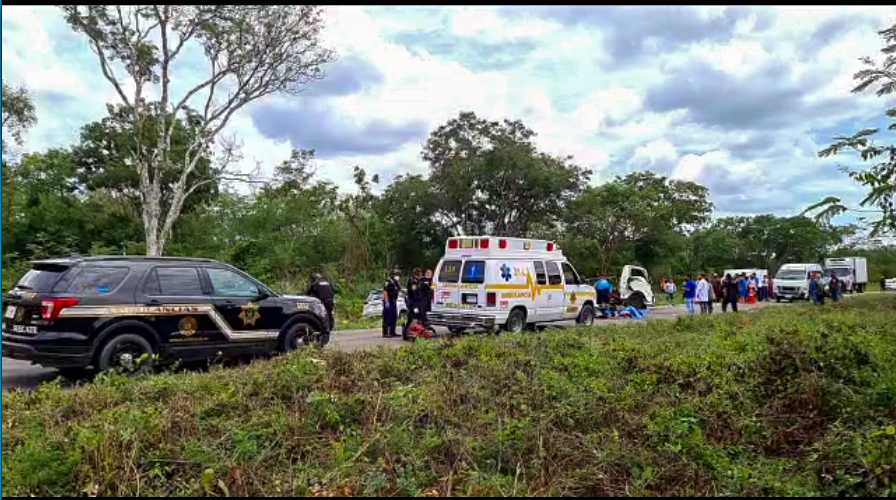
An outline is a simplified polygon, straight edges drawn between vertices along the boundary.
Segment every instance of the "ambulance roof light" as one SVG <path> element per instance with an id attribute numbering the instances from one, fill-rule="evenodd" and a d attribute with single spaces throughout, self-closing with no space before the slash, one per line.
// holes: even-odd
<path id="1" fill-rule="evenodd" d="M 502 249 L 507 249 L 508 245 L 508 243 L 506 239 L 503 239 L 499 240 L 499 248 Z"/>
<path id="2" fill-rule="evenodd" d="M 448 245 L 449 249 L 458 249 L 459 245 L 459 240 L 455 238 L 451 238 L 450 240 L 449 238 Z"/>
<path id="3" fill-rule="evenodd" d="M 485 239 L 481 239 L 479 243 L 479 248 L 482 249 L 489 249 L 490 240 L 486 238 Z"/>
<path id="4" fill-rule="evenodd" d="M 547 251 L 554 251 L 555 249 L 555 243 L 553 242 L 548 242 L 547 245 Z"/>

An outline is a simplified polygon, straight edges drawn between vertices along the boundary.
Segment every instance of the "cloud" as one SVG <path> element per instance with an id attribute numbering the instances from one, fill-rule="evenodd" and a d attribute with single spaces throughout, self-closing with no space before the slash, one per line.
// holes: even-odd
<path id="1" fill-rule="evenodd" d="M 617 175 L 644 169 L 705 184 L 721 214 L 771 212 L 790 215 L 830 193 L 858 202 L 863 191 L 837 169 L 838 164 L 856 161 L 851 158 L 819 159 L 816 154 L 833 137 L 882 123 L 886 101 L 875 96 L 850 94 L 859 57 L 877 55 L 882 45 L 876 31 L 896 21 L 895 7 L 680 7 L 676 6 L 590 7 L 326 7 L 325 42 L 340 52 L 340 59 L 326 68 L 327 77 L 296 97 L 272 96 L 237 112 L 227 131 L 243 140 L 244 170 L 259 164 L 268 171 L 297 147 L 317 150 L 320 175 L 350 190 L 352 165 L 360 165 L 387 180 L 404 173 L 427 173 L 419 152 L 428 132 L 466 109 L 488 119 L 520 118 L 537 133 L 538 146 L 552 153 L 573 155 L 578 163 L 595 171 L 593 182 L 603 182 Z M 103 117 L 106 102 L 115 102 L 116 95 L 98 72 L 96 59 L 80 36 L 71 32 L 53 7 L 3 7 L 3 79 L 28 85 L 35 97 L 39 123 L 29 134 L 27 149 L 36 150 L 73 143 L 83 123 Z M 204 74 L 203 55 L 193 47 L 178 67 L 174 87 L 181 94 Z"/>

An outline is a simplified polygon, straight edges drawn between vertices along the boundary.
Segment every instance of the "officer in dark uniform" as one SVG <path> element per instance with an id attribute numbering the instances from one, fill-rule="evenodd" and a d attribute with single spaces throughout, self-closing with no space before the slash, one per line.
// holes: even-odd
<path id="1" fill-rule="evenodd" d="M 407 301 L 408 313 L 407 320 L 403 328 L 403 337 L 407 339 L 407 332 L 410 324 L 415 320 L 423 322 L 426 317 L 422 313 L 425 306 L 424 295 L 424 291 L 422 283 L 422 272 L 419 268 L 415 268 L 407 284 Z"/>
<path id="2" fill-rule="evenodd" d="M 383 303 L 383 337 L 385 338 L 397 336 L 396 330 L 398 315 L 398 301 L 401 292 L 400 279 L 400 272 L 394 269 L 389 279 L 384 286 Z"/>
<path id="3" fill-rule="evenodd" d="M 431 311 L 433 299 L 433 270 L 427 269 L 421 281 L 423 291 L 422 295 L 424 306 L 421 313 L 423 321 L 425 325 L 428 321 L 426 314 Z"/>
<path id="4" fill-rule="evenodd" d="M 335 293 L 331 284 L 319 273 L 314 273 L 311 277 L 311 283 L 306 295 L 319 299 L 323 304 L 327 312 L 328 320 L 330 324 L 330 330 L 334 329 L 335 325 L 334 314 L 333 315 L 335 304 L 334 299 Z"/>

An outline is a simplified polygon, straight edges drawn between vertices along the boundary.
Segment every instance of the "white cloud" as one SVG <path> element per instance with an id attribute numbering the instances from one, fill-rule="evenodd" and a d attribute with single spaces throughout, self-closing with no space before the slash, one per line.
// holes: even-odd
<path id="1" fill-rule="evenodd" d="M 717 7 L 679 10 L 674 17 L 652 9 L 617 11 L 612 8 L 553 8 L 508 10 L 497 7 L 439 8 L 370 8 L 327 6 L 325 39 L 348 61 L 350 57 L 369 66 L 367 74 L 349 68 L 338 76 L 359 79 L 353 91 L 325 97 L 271 98 L 258 105 L 295 106 L 294 128 L 332 127 L 329 144 L 290 144 L 287 134 L 271 139 L 260 132 L 254 105 L 236 115 L 227 132 L 238 135 L 244 144 L 244 171 L 260 163 L 268 169 L 286 158 L 291 147 L 333 149 L 320 164 L 320 175 L 350 190 L 351 167 L 357 164 L 383 176 L 427 172 L 418 154 L 426 133 L 466 109 L 490 119 L 519 118 L 538 133 L 538 145 L 552 153 L 571 154 L 583 165 L 595 170 L 597 183 L 630 169 L 654 168 L 677 178 L 703 181 L 719 194 L 752 185 L 747 195 L 760 201 L 777 182 L 810 173 L 839 180 L 831 160 L 816 159 L 815 152 L 831 134 L 853 132 L 854 120 L 865 121 L 884 108 L 875 96 L 849 96 L 859 56 L 876 55 L 882 44 L 874 32 L 896 17 L 896 7 L 782 7 L 757 9 L 731 23 L 732 9 Z M 74 143 L 82 124 L 102 117 L 105 102 L 116 102 L 115 93 L 97 72 L 96 62 L 83 40 L 69 31 L 53 7 L 3 7 L 3 76 L 7 81 L 26 84 L 34 92 L 40 122 L 29 135 L 28 148 L 35 150 Z M 664 95 L 668 100 L 701 86 L 701 102 L 717 102 L 717 109 L 658 109 L 649 96 L 681 74 L 690 75 L 689 83 Z M 380 153 L 362 148 L 339 154 L 338 143 L 357 139 L 349 134 L 379 129 L 413 130 L 417 123 L 424 133 L 419 137 L 404 134 Z M 794 207 L 826 186 L 840 185 L 836 180 L 792 192 Z M 728 76 L 727 87 L 712 87 L 708 69 Z M 177 85 L 189 85 L 193 69 L 182 68 Z M 763 98 L 752 102 L 745 93 L 764 91 Z M 325 122 L 309 111 L 311 107 L 327 116 Z M 643 39 L 631 37 L 654 25 Z M 725 115 L 728 108 L 751 117 Z"/>

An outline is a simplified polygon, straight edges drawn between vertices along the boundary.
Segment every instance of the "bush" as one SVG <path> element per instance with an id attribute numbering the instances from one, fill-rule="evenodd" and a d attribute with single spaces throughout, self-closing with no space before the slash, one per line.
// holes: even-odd
<path id="1" fill-rule="evenodd" d="M 215 370 L 208 374 L 172 373 L 138 380 L 101 376 L 92 384 L 67 391 L 52 383 L 30 393 L 12 392 L 3 395 L 3 495 L 277 495 L 449 495 L 508 496 L 513 495 L 880 496 L 896 494 L 896 295 L 854 298 L 836 306 L 771 307 L 754 314 L 720 315 L 567 331 L 420 343 L 405 349 L 350 353 L 309 351 L 237 369 Z"/>

